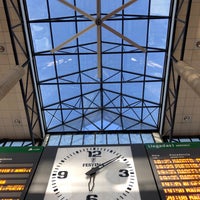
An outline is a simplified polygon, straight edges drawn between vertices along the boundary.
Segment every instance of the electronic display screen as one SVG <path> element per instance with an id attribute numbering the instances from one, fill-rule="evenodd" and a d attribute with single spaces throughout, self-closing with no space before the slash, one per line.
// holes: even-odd
<path id="1" fill-rule="evenodd" d="M 147 150 L 155 177 L 158 185 L 162 200 L 200 200 L 200 156 L 199 151 L 200 143 L 185 143 L 179 144 L 173 143 L 167 144 L 158 144 L 146 145 Z"/>
<path id="2" fill-rule="evenodd" d="M 27 191 L 33 175 L 34 170 L 35 170 L 39 160 L 42 151 L 42 147 L 3 147 L 1 148 L 0 149 L 0 200 L 24 200 Z"/>

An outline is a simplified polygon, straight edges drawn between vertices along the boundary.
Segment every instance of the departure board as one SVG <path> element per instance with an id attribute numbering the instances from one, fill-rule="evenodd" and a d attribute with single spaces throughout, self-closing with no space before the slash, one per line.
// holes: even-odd
<path id="1" fill-rule="evenodd" d="M 147 151 L 149 155 L 150 160 L 158 188 L 160 192 L 161 199 L 166 200 L 200 200 L 200 143 L 176 143 L 148 144 L 146 145 Z"/>
<path id="2" fill-rule="evenodd" d="M 1 147 L 0 150 L 0 200 L 24 200 L 32 178 L 41 154 L 43 148 L 41 147 Z"/>

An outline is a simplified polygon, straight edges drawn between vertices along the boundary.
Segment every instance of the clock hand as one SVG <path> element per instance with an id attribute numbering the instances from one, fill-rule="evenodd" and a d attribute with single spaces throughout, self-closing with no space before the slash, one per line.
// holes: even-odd
<path id="1" fill-rule="evenodd" d="M 104 167 L 110 164 L 116 160 L 120 157 L 120 155 L 118 156 L 113 158 L 101 164 L 100 164 L 97 166 L 91 169 L 84 174 L 89 175 L 90 175 L 90 176 L 94 174 L 97 174 L 95 173 Z"/>
<path id="2" fill-rule="evenodd" d="M 95 179 L 96 173 L 95 173 L 91 175 L 90 174 L 90 178 L 88 184 L 88 189 L 89 191 L 93 191 L 95 184 Z"/>

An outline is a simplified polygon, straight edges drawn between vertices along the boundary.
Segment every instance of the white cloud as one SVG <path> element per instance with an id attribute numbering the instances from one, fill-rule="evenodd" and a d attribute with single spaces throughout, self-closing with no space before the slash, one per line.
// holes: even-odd
<path id="1" fill-rule="evenodd" d="M 48 67 L 51 67 L 55 65 L 56 62 L 57 65 L 70 62 L 71 60 L 72 62 L 72 58 L 70 58 L 66 60 L 62 58 L 63 59 L 56 60 L 55 63 L 53 62 L 55 61 L 49 62 L 48 62 L 46 66 L 42 68 L 45 69 Z"/>
<path id="2" fill-rule="evenodd" d="M 131 61 L 136 62 L 138 60 L 132 57 L 131 60 Z"/>
<path id="3" fill-rule="evenodd" d="M 37 32 L 40 31 L 44 30 L 44 27 L 37 25 L 33 24 L 35 25 L 32 25 L 32 30 Z"/>
<path id="4" fill-rule="evenodd" d="M 152 61 L 148 61 L 147 65 L 150 67 L 162 69 L 163 67 L 163 66 L 159 64 Z"/>

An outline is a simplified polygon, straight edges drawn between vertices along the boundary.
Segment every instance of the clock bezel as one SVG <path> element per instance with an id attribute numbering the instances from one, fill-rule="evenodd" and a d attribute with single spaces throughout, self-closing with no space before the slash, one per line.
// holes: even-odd
<path id="1" fill-rule="evenodd" d="M 109 166 L 104 169 L 108 174 L 110 170 L 110 179 L 112 179 L 116 176 L 115 181 L 109 181 L 108 175 L 103 177 L 106 183 L 98 184 L 98 190 L 90 191 L 86 190 L 82 191 L 82 195 L 86 196 L 91 195 L 99 196 L 98 200 L 99 199 L 103 199 L 110 198 L 110 196 L 116 196 L 112 199 L 129 199 L 133 197 L 139 200 L 141 199 L 139 189 L 136 173 L 133 159 L 128 157 L 132 156 L 131 147 L 129 146 L 90 146 L 86 147 L 74 147 L 70 149 L 66 148 L 59 148 L 57 152 L 56 158 L 53 166 L 48 185 L 47 190 L 47 195 L 45 196 L 45 200 L 51 198 L 50 194 L 54 193 L 58 199 L 67 199 L 72 198 L 78 194 L 75 193 L 80 193 L 80 189 L 74 190 L 72 189 L 81 183 L 83 183 L 82 188 L 87 184 L 86 181 L 88 182 L 84 176 L 85 175 L 83 165 L 85 163 L 90 162 L 90 159 L 94 158 L 98 159 L 98 163 L 102 163 L 107 160 L 116 156 L 120 156 L 116 162 L 111 165 L 112 169 L 111 170 Z M 75 180 L 74 187 L 70 188 L 72 184 L 73 186 L 74 178 L 69 181 L 67 177 L 68 172 L 72 174 L 74 169 L 80 162 L 80 165 L 72 177 L 76 177 L 75 179 L 79 178 L 79 181 Z M 118 176 L 118 172 L 114 173 L 114 167 L 124 171 L 119 172 L 121 176 Z M 88 156 L 92 153 L 97 153 L 101 153 L 96 157 Z M 96 179 L 99 179 L 103 172 L 99 172 Z M 65 172 L 66 176 L 62 178 L 60 172 Z M 74 162 L 72 167 L 70 172 L 70 162 Z M 73 190 L 72 197 L 70 197 L 70 190 Z M 116 187 L 118 184 L 118 190 L 111 189 Z M 92 168 L 90 167 L 85 169 L 85 172 Z M 70 189 L 66 192 L 66 187 Z M 69 170 L 65 171 L 68 166 Z M 119 182 L 121 180 L 123 184 Z M 108 188 L 110 184 L 110 190 Z M 119 193 L 119 187 L 121 191 Z M 74 198 L 79 200 L 80 198 Z M 79 175 L 78 173 L 81 171 Z M 121 166 L 120 168 L 119 163 Z"/>

